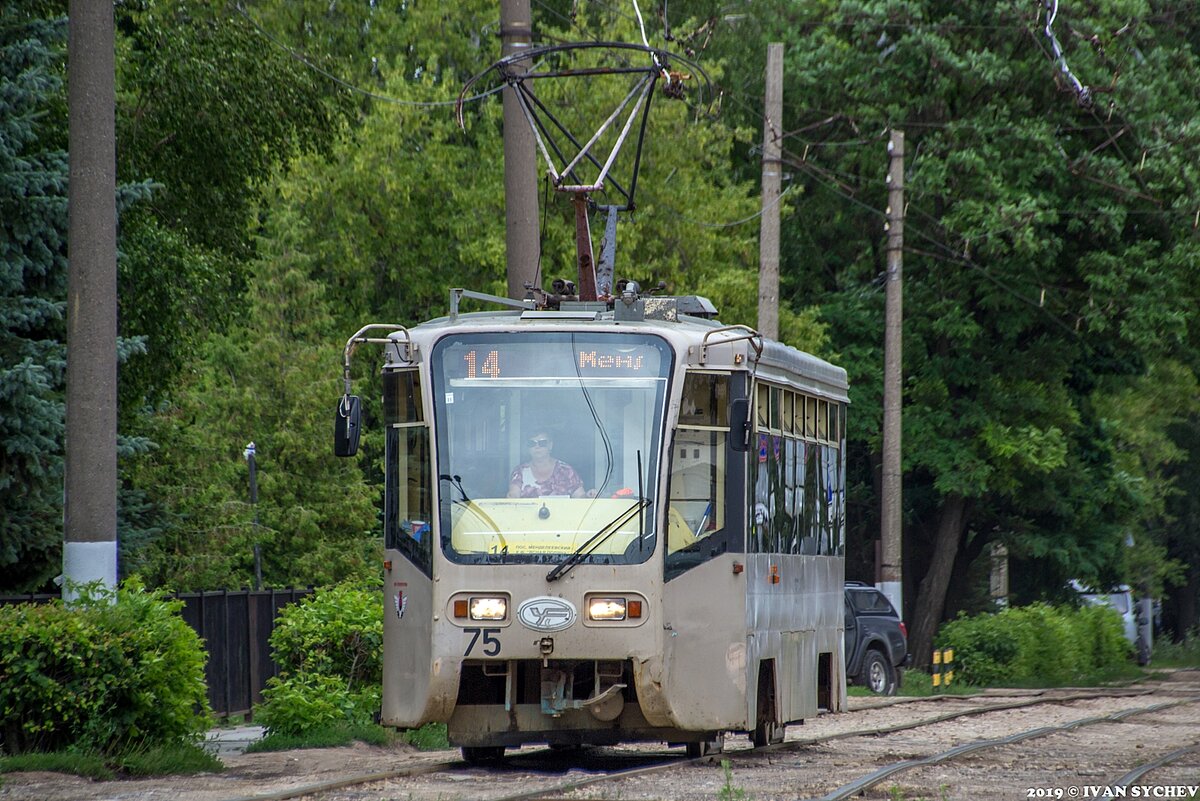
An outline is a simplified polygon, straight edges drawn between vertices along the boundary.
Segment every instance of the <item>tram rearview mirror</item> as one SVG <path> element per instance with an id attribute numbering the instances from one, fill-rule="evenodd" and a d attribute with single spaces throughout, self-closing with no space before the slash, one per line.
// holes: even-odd
<path id="1" fill-rule="evenodd" d="M 749 413 L 749 400 L 743 396 L 729 401 L 730 446 L 732 450 L 741 452 L 749 449 L 749 430 L 750 426 Z"/>
<path id="2" fill-rule="evenodd" d="M 361 402 L 358 396 L 345 395 L 338 404 L 335 420 L 334 441 L 334 454 L 339 457 L 348 457 L 356 455 L 358 449 L 361 418 Z"/>

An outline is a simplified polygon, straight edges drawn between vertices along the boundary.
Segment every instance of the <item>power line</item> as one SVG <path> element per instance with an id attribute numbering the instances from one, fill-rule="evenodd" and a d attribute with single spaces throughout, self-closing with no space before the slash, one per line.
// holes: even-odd
<path id="1" fill-rule="evenodd" d="M 760 218 L 762 214 L 780 204 L 785 196 L 790 193 L 794 186 L 788 186 L 772 201 L 750 215 L 735 221 L 722 223 L 711 223 L 690 219 L 678 211 L 669 207 L 665 207 L 677 218 L 683 222 L 705 228 L 729 228 L 736 227 Z"/>

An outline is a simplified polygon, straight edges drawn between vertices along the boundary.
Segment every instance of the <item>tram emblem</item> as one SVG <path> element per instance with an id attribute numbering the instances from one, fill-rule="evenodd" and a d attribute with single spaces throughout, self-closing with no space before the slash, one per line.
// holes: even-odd
<path id="1" fill-rule="evenodd" d="M 575 622 L 577 615 L 575 606 L 565 599 L 547 596 L 541 596 L 524 600 L 517 609 L 517 618 L 525 627 L 535 631 L 552 632 L 567 628 Z"/>

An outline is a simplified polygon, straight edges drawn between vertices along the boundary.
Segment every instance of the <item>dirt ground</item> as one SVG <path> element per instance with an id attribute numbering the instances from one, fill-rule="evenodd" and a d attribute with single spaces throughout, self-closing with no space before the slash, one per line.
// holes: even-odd
<path id="1" fill-rule="evenodd" d="M 396 772 L 458 761 L 458 751 L 421 752 L 406 744 L 378 747 L 357 744 L 349 747 L 252 754 L 220 753 L 227 770 L 220 774 L 101 782 L 54 773 L 19 773 L 0 776 L 0 801 L 238 801 L 294 795 L 305 788 L 322 789 L 319 799 L 461 799 L 498 797 L 524 781 L 527 786 L 564 779 L 514 767 L 500 770 L 464 769 L 423 777 L 399 777 Z M 912 770 L 866 793 L 869 798 L 950 799 L 979 797 L 979 792 L 993 798 L 1031 798 L 1030 792 L 1067 793 L 1070 787 L 1108 783 L 1163 749 L 1200 745 L 1200 703 L 1031 741 L 951 763 Z M 878 738 L 860 737 L 809 746 L 739 764 L 733 769 L 747 800 L 814 798 L 879 766 L 957 745 L 1041 726 L 1061 725 L 1081 718 L 1200 695 L 1200 670 L 1165 675 L 1145 686 L 1151 695 L 1091 700 L 987 714 Z M 853 697 L 849 713 L 824 716 L 788 730 L 789 742 L 933 717 L 960 706 L 975 705 L 981 700 L 929 702 Z M 683 767 L 669 775 L 623 781 L 619 787 L 569 792 L 570 798 L 676 799 L 715 798 L 726 780 L 719 765 Z M 1191 757 L 1156 775 L 1154 785 L 1200 783 L 1200 746 Z M 365 774 L 376 774 L 380 780 L 375 785 L 329 789 L 329 783 Z M 1037 693 L 996 691 L 988 695 L 989 703 L 1003 704 Z M 744 737 L 727 739 L 729 752 L 749 747 Z M 662 744 L 647 748 L 662 752 Z"/>

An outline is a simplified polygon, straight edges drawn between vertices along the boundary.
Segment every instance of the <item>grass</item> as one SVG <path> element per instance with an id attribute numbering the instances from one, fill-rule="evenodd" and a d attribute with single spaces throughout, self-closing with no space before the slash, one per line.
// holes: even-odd
<path id="1" fill-rule="evenodd" d="M 248 753 L 310 748 L 341 747 L 359 740 L 370 745 L 385 746 L 392 744 L 397 738 L 412 745 L 421 750 L 444 750 L 450 748 L 445 724 L 431 723 L 416 729 L 405 730 L 397 734 L 391 729 L 374 724 L 362 725 L 341 724 L 311 729 L 299 734 L 290 735 L 270 733 L 247 748 Z"/>
<path id="2" fill-rule="evenodd" d="M 896 695 L 908 697 L 926 697 L 934 695 L 963 695 L 978 692 L 980 688 L 955 680 L 948 687 L 943 686 L 936 689 L 933 687 L 931 674 L 911 669 L 907 669 L 903 671 L 901 684 L 897 689 Z M 858 697 L 871 697 L 877 695 L 865 687 L 855 685 L 848 687 L 848 695 Z"/>
<path id="3" fill-rule="evenodd" d="M 312 748 L 340 747 L 359 741 L 370 745 L 383 746 L 390 745 L 395 739 L 395 735 L 390 729 L 374 724 L 355 725 L 346 723 L 310 729 L 300 734 L 269 733 L 261 739 L 253 743 L 246 749 L 246 753 L 250 753 Z"/>
<path id="4" fill-rule="evenodd" d="M 420 750 L 444 750 L 450 748 L 446 724 L 431 723 L 416 729 L 407 730 L 401 734 L 402 739 Z"/>
<path id="5" fill-rule="evenodd" d="M 1152 665 L 1159 667 L 1200 667 L 1200 630 L 1193 630 L 1178 644 L 1165 639 L 1155 641 L 1152 658 Z"/>
<path id="6" fill-rule="evenodd" d="M 727 759 L 723 759 L 720 763 L 724 776 L 724 784 L 720 789 L 718 795 L 719 801 L 745 801 L 747 795 L 744 789 L 733 784 L 733 776 L 731 768 L 731 762 Z"/>
<path id="7" fill-rule="evenodd" d="M 187 775 L 206 772 L 221 772 L 225 767 L 215 756 L 198 744 L 182 743 L 167 745 L 147 746 L 116 755 L 106 755 L 93 752 L 66 751 L 43 753 L 31 753 L 0 757 L 0 773 L 41 771 L 71 774 L 98 780 L 111 780 L 119 775 L 134 776 Z"/>

